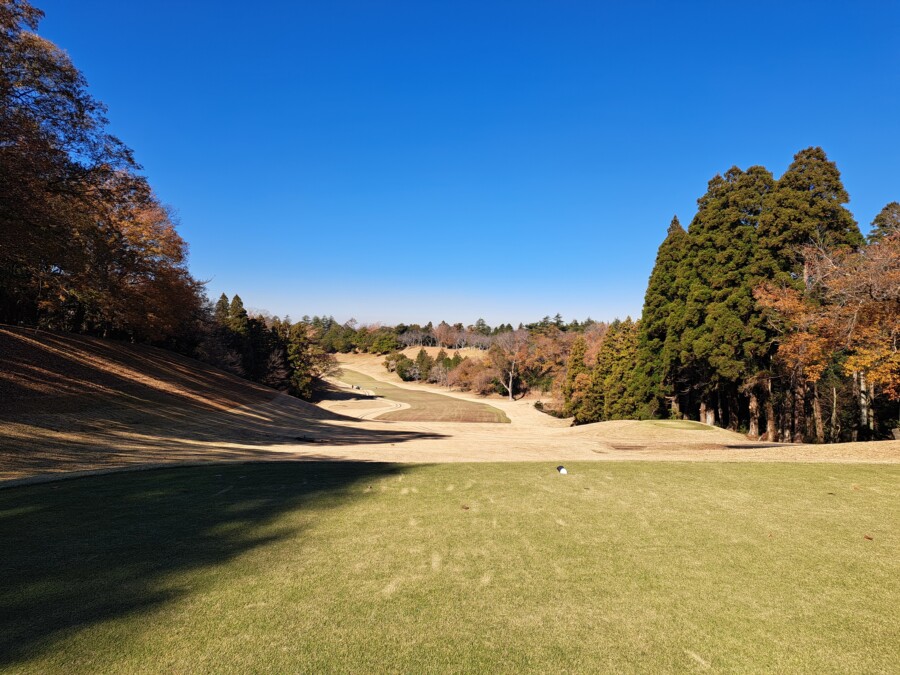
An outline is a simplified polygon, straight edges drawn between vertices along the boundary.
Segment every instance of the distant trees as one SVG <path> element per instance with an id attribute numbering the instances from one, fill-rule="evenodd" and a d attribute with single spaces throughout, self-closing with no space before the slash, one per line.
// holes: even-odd
<path id="1" fill-rule="evenodd" d="M 322 347 L 317 328 L 310 323 L 302 321 L 293 323 L 288 319 L 248 313 L 237 294 L 230 300 L 223 293 L 214 305 L 208 309 L 207 320 L 195 355 L 212 364 L 236 374 L 305 399 L 313 398 L 316 380 L 336 372 L 336 359 Z"/>

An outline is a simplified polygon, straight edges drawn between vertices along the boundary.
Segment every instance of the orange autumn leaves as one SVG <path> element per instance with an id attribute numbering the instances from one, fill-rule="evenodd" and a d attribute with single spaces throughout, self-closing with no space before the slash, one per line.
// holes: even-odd
<path id="1" fill-rule="evenodd" d="M 761 306 L 771 310 L 771 322 L 781 334 L 777 356 L 786 366 L 810 382 L 818 382 L 827 368 L 839 358 L 844 374 L 864 373 L 868 381 L 879 386 L 891 400 L 900 400 L 900 233 L 895 232 L 856 251 L 842 249 L 829 251 L 812 245 L 804 250 L 806 265 L 806 290 L 767 284 L 757 289 L 756 296 Z"/>

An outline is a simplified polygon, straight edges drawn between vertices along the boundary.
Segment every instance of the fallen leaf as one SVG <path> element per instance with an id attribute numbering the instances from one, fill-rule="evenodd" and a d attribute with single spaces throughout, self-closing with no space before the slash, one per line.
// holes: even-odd
<path id="1" fill-rule="evenodd" d="M 864 539 L 871 541 L 873 540 L 873 537 L 869 535 L 864 535 Z"/>

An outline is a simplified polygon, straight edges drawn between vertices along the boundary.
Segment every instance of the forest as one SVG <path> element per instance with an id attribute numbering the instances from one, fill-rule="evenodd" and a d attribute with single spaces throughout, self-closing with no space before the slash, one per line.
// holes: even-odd
<path id="1" fill-rule="evenodd" d="M 866 238 L 846 205 L 850 201 L 837 167 L 818 146 L 802 149 L 779 179 L 764 167 L 731 168 L 710 180 L 687 230 L 674 217 L 659 248 L 639 320 L 564 322 L 560 315 L 525 325 L 449 324 L 363 326 L 326 317 L 281 318 L 246 310 L 239 295 L 209 301 L 204 282 L 192 277 L 187 266 L 188 244 L 178 235 L 176 218 L 155 194 L 128 146 L 110 134 L 103 104 L 90 96 L 85 78 L 60 48 L 35 34 L 43 14 L 24 0 L 0 1 L 0 322 L 149 343 L 199 358 L 237 374 L 305 398 L 315 397 L 315 381 L 335 370 L 335 353 L 356 351 L 386 355 L 386 367 L 406 379 L 513 398 L 531 390 L 547 395 L 544 410 L 581 424 L 612 419 L 684 418 L 703 421 L 773 441 L 831 442 L 885 438 L 900 424 L 900 204 L 891 201 L 876 217 Z M 419 347 L 415 359 L 400 351 Z M 433 357 L 423 347 L 440 348 Z"/>

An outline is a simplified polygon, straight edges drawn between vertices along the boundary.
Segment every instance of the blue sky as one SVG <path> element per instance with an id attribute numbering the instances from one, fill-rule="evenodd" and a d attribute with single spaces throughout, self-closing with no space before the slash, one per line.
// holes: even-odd
<path id="1" fill-rule="evenodd" d="M 638 316 L 656 250 L 674 213 L 687 226 L 710 177 L 731 167 L 762 164 L 779 176 L 800 148 L 819 144 L 838 165 L 863 233 L 885 203 L 900 199 L 900 3 L 888 2 L 406 2 L 277 2 L 259 3 L 93 0 L 33 0 L 47 15 L 39 32 L 67 50 L 109 112 L 112 130 L 131 146 L 160 198 L 178 211 L 181 235 L 191 244 L 191 272 L 208 282 L 210 297 L 238 292 L 247 306 L 293 316 L 324 314 L 367 322 L 526 322 L 559 312 L 567 319 Z"/>

